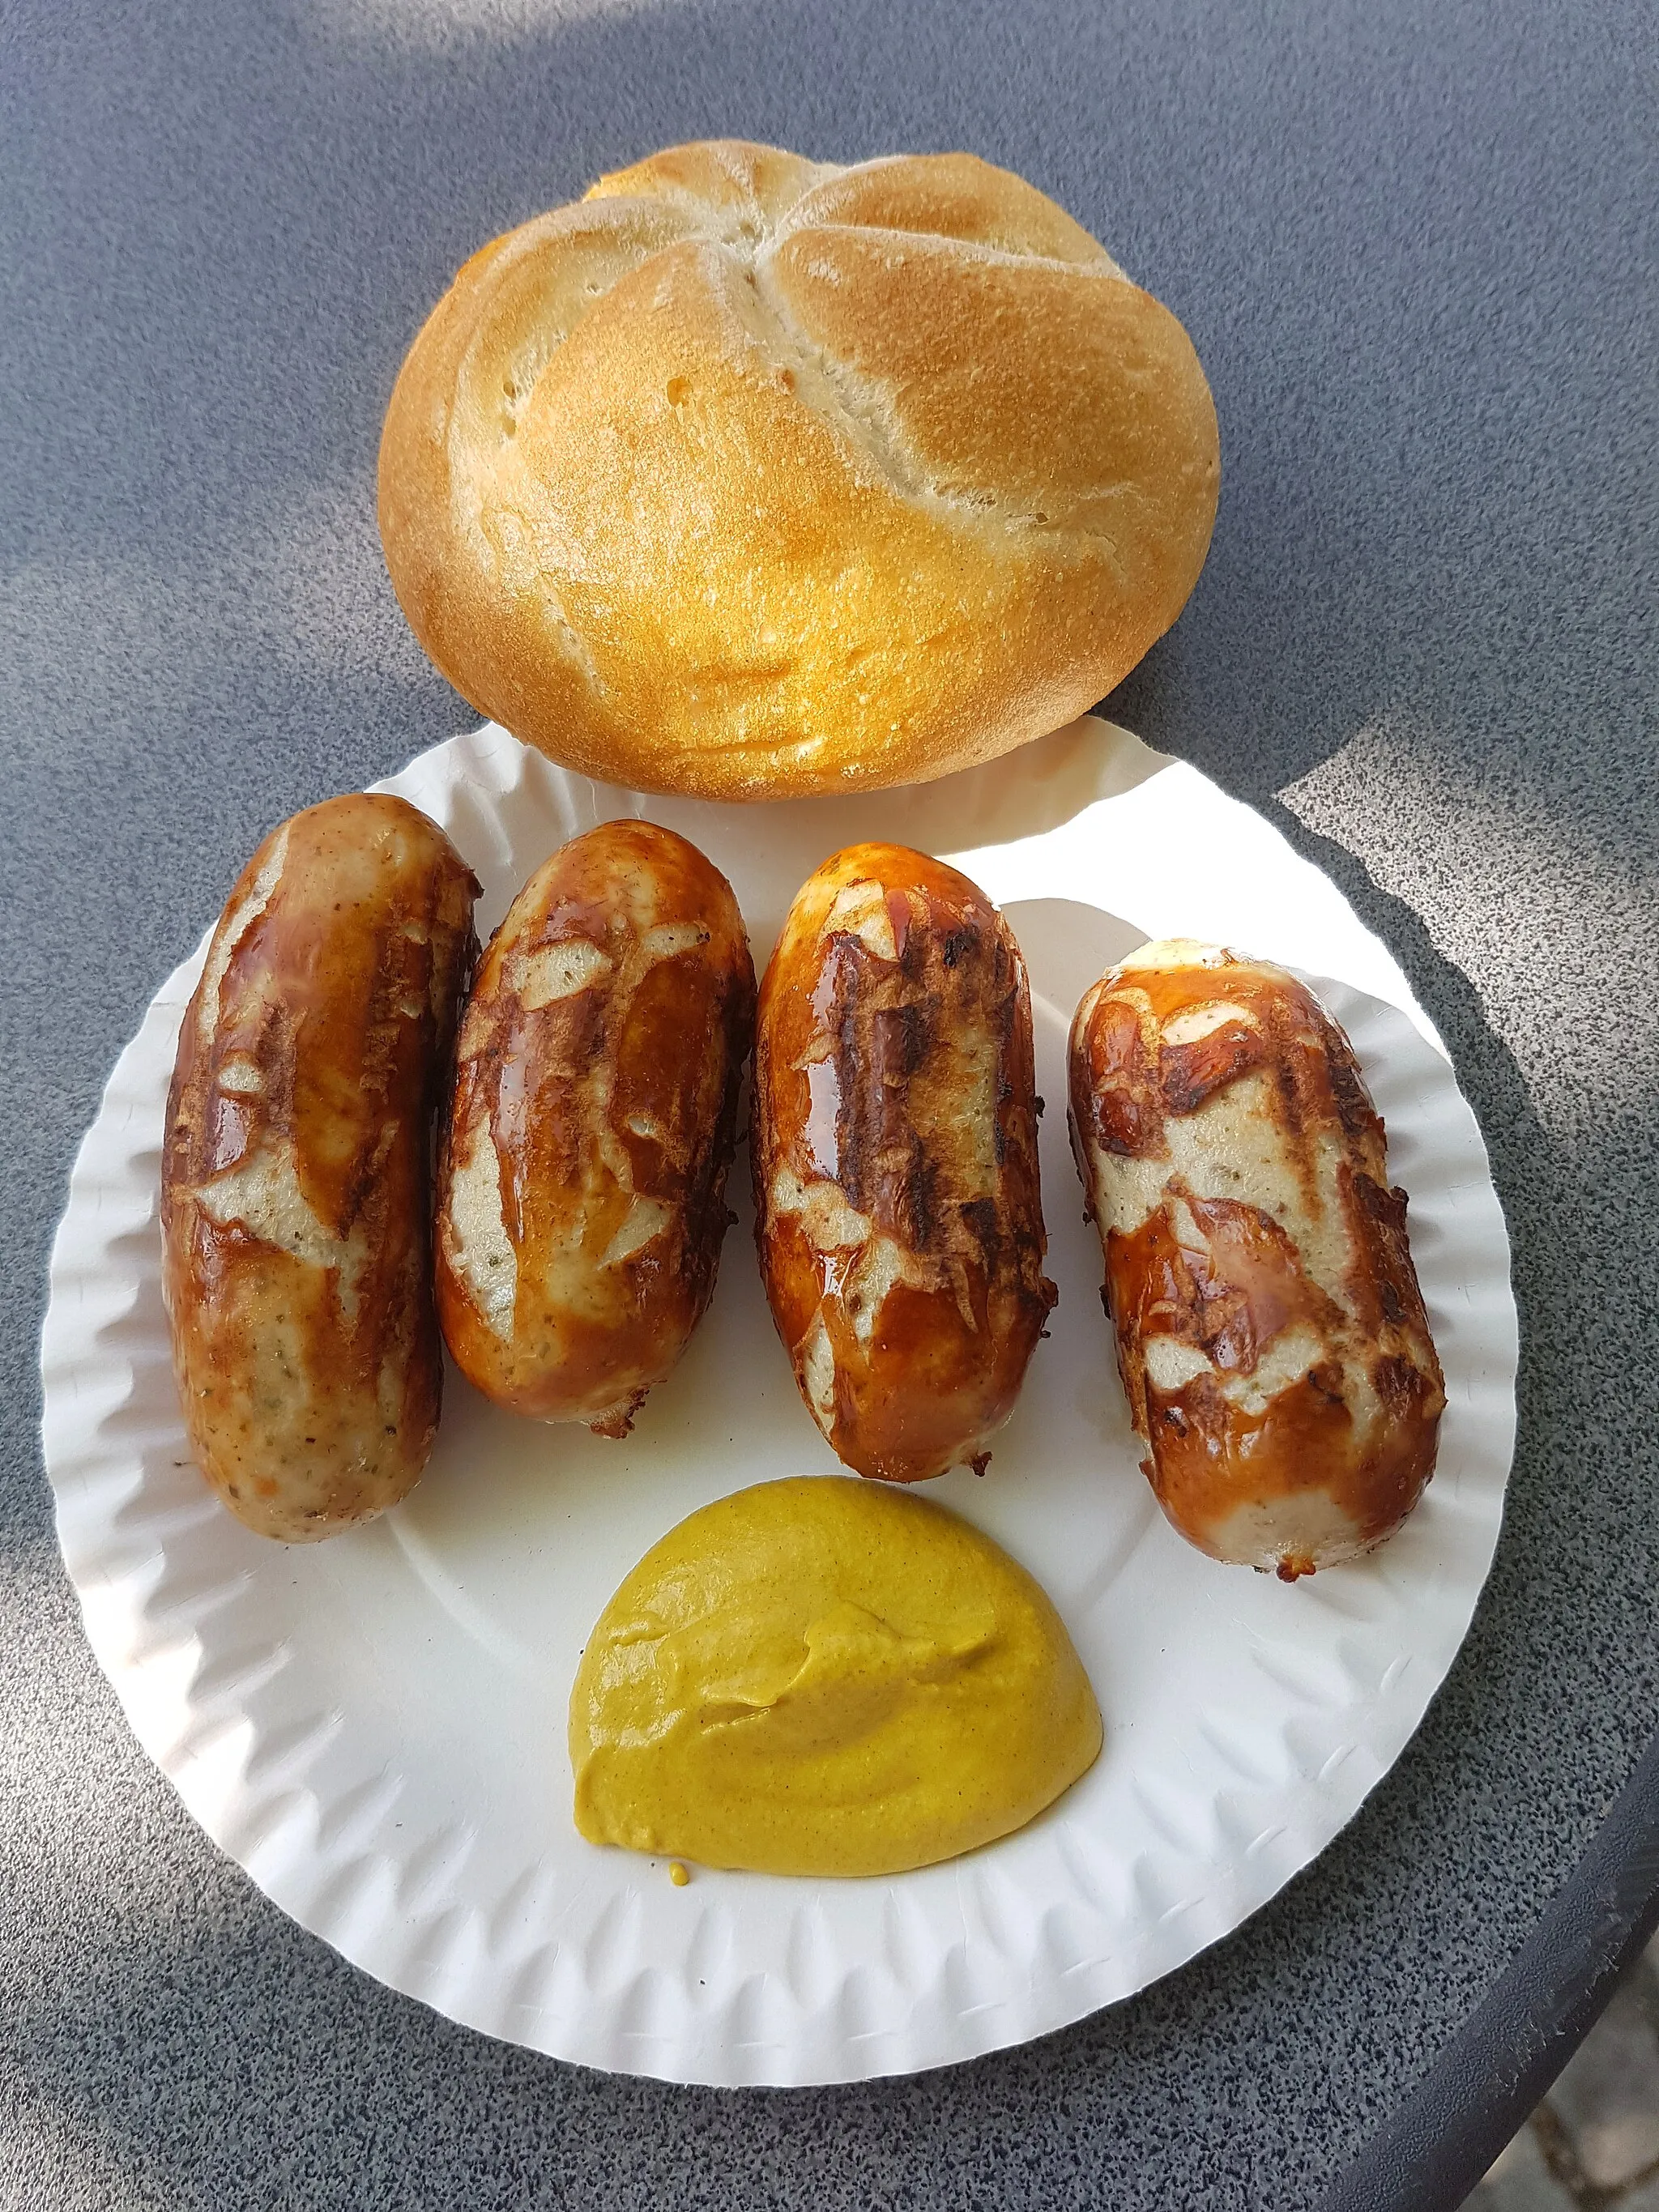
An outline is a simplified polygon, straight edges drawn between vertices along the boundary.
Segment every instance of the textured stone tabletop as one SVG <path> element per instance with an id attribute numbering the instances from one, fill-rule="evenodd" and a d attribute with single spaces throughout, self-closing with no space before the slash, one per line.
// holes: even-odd
<path id="1" fill-rule="evenodd" d="M 1659 1723 L 1655 915 L 1656 148 L 1651 15 L 1518 0 L 173 0 L 156 7 L 8 3 L 0 7 L 0 715 L 3 733 L 4 1385 L 0 1425 L 0 2199 L 64 2212 L 89 2208 L 622 2208 L 1309 2207 L 1335 2184 L 1480 2008 L 1572 1874 Z M 1022 171 L 1062 201 L 1187 322 L 1215 388 L 1225 457 L 1215 548 L 1190 608 L 1111 711 L 1268 812 L 1387 939 L 1448 1042 L 1486 1132 L 1513 1236 L 1524 1340 L 1520 1445 L 1498 1562 L 1465 1649 L 1415 1742 L 1339 1842 L 1234 1938 L 1147 1993 L 1038 2046 L 912 2081 L 831 2092 L 725 2095 L 600 2077 L 484 2041 L 373 1984 L 284 1919 L 199 1834 L 139 1753 L 87 1650 L 58 1560 L 35 1435 L 46 1257 L 70 1162 L 116 1052 L 266 827 L 301 803 L 375 777 L 473 718 L 422 661 L 383 578 L 372 508 L 379 420 L 401 351 L 454 268 L 477 242 L 663 142 L 726 131 L 833 157 L 963 145 Z"/>

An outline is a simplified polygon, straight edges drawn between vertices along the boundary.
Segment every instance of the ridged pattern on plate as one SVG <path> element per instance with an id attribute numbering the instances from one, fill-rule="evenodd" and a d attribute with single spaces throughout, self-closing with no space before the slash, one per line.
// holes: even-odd
<path id="1" fill-rule="evenodd" d="M 45 1443 L 64 1552 L 94 1648 L 143 1742 L 206 1829 L 283 1908 L 380 1978 L 482 2030 L 602 2068 L 716 2083 L 831 2082 L 956 2061 L 1053 2029 L 1143 1986 L 1237 1925 L 1334 1836 L 1408 1739 L 1463 1636 L 1496 1541 L 1512 1439 L 1516 1330 L 1504 1228 L 1475 1122 L 1397 969 L 1327 884 L 1249 811 L 1103 724 L 1086 723 L 1013 760 L 927 790 L 754 811 L 641 799 L 567 776 L 493 728 L 434 748 L 390 784 L 447 826 L 485 883 L 480 926 L 493 927 L 524 877 L 566 836 L 612 814 L 647 811 L 699 842 L 734 882 L 763 959 L 790 893 L 826 853 L 856 836 L 894 836 L 955 857 L 1008 908 L 1033 971 L 1042 1089 L 1060 1099 L 1065 1024 L 1082 986 L 1140 934 L 1217 935 L 1304 969 L 1351 1035 L 1389 1131 L 1393 1175 L 1409 1189 L 1412 1242 L 1449 1384 L 1438 1472 L 1419 1512 L 1372 1559 L 1287 1588 L 1205 1561 L 1165 1528 L 1139 1474 L 1097 1304 L 1098 1265 L 1054 1111 L 1044 1132 L 1045 1200 L 1062 1304 L 985 1482 L 954 1474 L 936 1488 L 1033 1567 L 1060 1605 L 1097 1685 L 1108 1729 L 1102 1761 L 1047 1817 L 986 1852 L 888 1882 L 805 1882 L 698 1872 L 682 1891 L 659 1865 L 584 1844 L 569 1823 L 563 1706 L 580 1638 L 632 1559 L 693 1505 L 750 1480 L 832 1465 L 799 1405 L 764 1311 L 744 1226 L 733 1231 L 710 1319 L 625 1446 L 510 1422 L 452 1379 L 439 1456 L 407 1505 L 326 1546 L 289 1552 L 242 1531 L 189 1465 L 168 1364 L 155 1211 L 162 1115 L 178 1023 L 202 955 L 170 976 L 117 1066 L 79 1158 L 54 1250 L 43 1355 Z M 732 1419 L 732 1374 L 745 1379 L 743 1425 Z M 1164 861 L 1173 839 L 1184 852 L 1179 891 Z"/>

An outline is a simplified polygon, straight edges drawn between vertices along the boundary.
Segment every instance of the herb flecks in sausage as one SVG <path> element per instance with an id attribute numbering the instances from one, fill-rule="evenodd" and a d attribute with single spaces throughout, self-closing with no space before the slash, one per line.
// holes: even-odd
<path id="1" fill-rule="evenodd" d="M 751 1135 L 759 1245 L 773 1312 L 809 1409 L 839 1455 L 861 1474 L 915 1480 L 983 1455 L 984 1441 L 1007 1415 L 1054 1295 L 1043 1276 L 1029 991 L 1017 946 L 993 904 L 957 872 L 902 848 L 866 845 L 836 856 L 811 879 L 793 904 L 762 988 Z"/>
<path id="2" fill-rule="evenodd" d="M 182 1404 L 198 1463 L 234 1512 L 258 1532 L 291 1541 L 329 1535 L 396 1503 L 421 1474 L 435 1434 L 441 1370 L 429 1271 L 429 1132 L 447 1077 L 459 1001 L 475 949 L 471 917 L 477 885 L 442 831 L 401 799 L 360 793 L 305 811 L 272 833 L 244 872 L 210 942 L 201 981 L 185 1014 L 169 1103 L 161 1187 L 166 1286 Z"/>
<path id="3" fill-rule="evenodd" d="M 496 1401 L 539 1419 L 583 1420 L 602 1436 L 624 1435 L 648 1389 L 671 1372 L 711 1296 L 728 1216 L 724 1189 L 734 1146 L 738 1088 L 753 1027 L 754 975 L 740 915 L 726 879 L 684 838 L 645 821 L 607 823 L 562 846 L 524 887 L 482 962 L 462 1023 L 456 1092 L 440 1168 L 438 1298 L 446 1337 L 462 1370 Z"/>
<path id="4" fill-rule="evenodd" d="M 1105 1251 L 1107 1307 L 1116 1326 L 1119 1364 L 1155 1492 L 1170 1521 L 1201 1548 L 1294 1577 L 1376 1543 L 1410 1512 L 1431 1471 L 1444 1390 L 1405 1235 L 1405 1195 L 1388 1185 L 1384 1134 L 1346 1038 L 1305 988 L 1283 969 L 1180 941 L 1150 947 L 1102 979 L 1080 1006 L 1072 1034 L 1071 1121 L 1074 1150 Z"/>

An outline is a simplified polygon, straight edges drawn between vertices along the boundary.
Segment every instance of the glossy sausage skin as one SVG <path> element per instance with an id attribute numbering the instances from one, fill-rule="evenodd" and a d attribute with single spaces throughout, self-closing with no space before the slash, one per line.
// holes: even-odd
<path id="1" fill-rule="evenodd" d="M 990 1437 L 1008 1416 L 1055 1292 L 1043 1276 L 1030 1004 L 1024 963 L 1009 927 L 987 897 L 956 870 L 903 847 L 865 843 L 836 854 L 808 881 L 792 906 L 762 986 L 752 1100 L 751 1154 L 761 1264 L 773 1315 L 811 1414 L 840 1458 L 862 1475 L 903 1482 L 930 1478 L 962 1462 L 983 1469 Z"/>
<path id="2" fill-rule="evenodd" d="M 287 1542 L 319 1539 L 370 1517 L 404 1496 L 422 1471 L 436 1431 L 442 1371 L 430 1273 L 430 1145 L 474 943 L 471 913 L 478 886 L 442 830 L 400 798 L 356 793 L 298 813 L 266 839 L 244 872 L 212 936 L 203 976 L 184 1016 L 167 1112 L 161 1188 L 164 1280 L 181 1402 L 198 1463 L 234 1513 L 257 1532 Z"/>
<path id="3" fill-rule="evenodd" d="M 443 1331 L 459 1366 L 493 1401 L 528 1416 L 585 1421 L 601 1434 L 623 1435 L 646 1392 L 671 1371 L 711 1298 L 728 1216 L 725 1191 L 734 1143 L 739 1082 L 752 1036 L 756 984 L 744 923 L 726 878 L 685 839 L 646 821 L 606 823 L 562 846 L 525 885 L 483 957 L 462 1020 L 453 1107 L 441 1155 L 437 1289 Z"/>
<path id="4" fill-rule="evenodd" d="M 1389 1184 L 1384 1134 L 1346 1036 L 1308 990 L 1283 969 L 1182 939 L 1146 945 L 1091 989 L 1077 1012 L 1070 1042 L 1072 1140 L 1105 1254 L 1105 1301 L 1116 1328 L 1119 1364 L 1154 1493 L 1174 1527 L 1212 1558 L 1275 1571 L 1286 1580 L 1364 1553 L 1394 1531 L 1414 1506 L 1433 1469 L 1443 1385 L 1406 1236 L 1406 1194 Z"/>

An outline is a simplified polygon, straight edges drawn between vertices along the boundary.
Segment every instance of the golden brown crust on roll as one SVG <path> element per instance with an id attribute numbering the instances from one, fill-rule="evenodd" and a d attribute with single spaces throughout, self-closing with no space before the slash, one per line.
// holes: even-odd
<path id="1" fill-rule="evenodd" d="M 793 902 L 761 988 L 750 1132 L 758 1246 L 771 1309 L 810 1413 L 841 1459 L 862 1474 L 906 1482 L 937 1475 L 957 1462 L 983 1463 L 989 1438 L 1009 1414 L 1054 1292 L 1042 1273 L 1045 1242 L 1039 1194 L 1030 1005 L 1024 964 L 1008 926 L 990 901 L 956 870 L 904 848 L 866 843 L 837 854 L 811 878 Z"/>
<path id="2" fill-rule="evenodd" d="M 1070 720 L 1105 696 L 1177 616 L 1206 552 L 1219 481 L 1216 423 L 1206 382 L 1180 323 L 1127 278 L 1082 227 L 1024 180 L 962 153 L 822 166 L 772 149 L 720 140 L 672 149 L 599 182 L 586 199 L 533 220 L 475 254 L 428 319 L 397 380 L 380 450 L 380 524 L 391 576 L 417 636 L 443 672 L 475 704 L 568 766 L 631 787 L 747 799 L 924 779 L 995 757 Z"/>
<path id="3" fill-rule="evenodd" d="M 734 1145 L 738 1085 L 753 1028 L 755 981 L 746 935 L 730 885 L 696 848 L 667 829 L 634 819 L 610 822 L 568 842 L 524 886 L 483 959 L 462 1021 L 454 1099 L 441 1153 L 436 1295 L 445 1336 L 462 1371 L 497 1403 L 543 1419 L 582 1419 L 604 1434 L 623 1435 L 645 1393 L 672 1370 L 711 1296 L 728 1218 L 724 1188 Z"/>
<path id="4" fill-rule="evenodd" d="M 301 812 L 268 837 L 242 873 L 212 938 L 203 976 L 185 1010 L 169 1100 L 161 1194 L 165 1286 L 182 1408 L 198 1464 L 234 1513 L 257 1532 L 291 1542 L 327 1536 L 396 1503 L 420 1476 L 436 1431 L 442 1370 L 430 1275 L 430 1139 L 474 942 L 471 911 L 479 887 L 441 830 L 400 798 L 356 793 Z"/>
<path id="5" fill-rule="evenodd" d="M 1364 1551 L 1394 1531 L 1416 1503 L 1432 1470 L 1444 1389 L 1405 1232 L 1406 1194 L 1389 1185 L 1384 1133 L 1345 1035 L 1302 984 L 1279 967 L 1174 939 L 1146 946 L 1096 984 L 1079 1008 L 1070 1041 L 1072 1139 L 1106 1255 L 1105 1302 L 1116 1326 L 1119 1364 L 1152 1485 L 1171 1523 L 1211 1555 L 1297 1576 Z"/>

